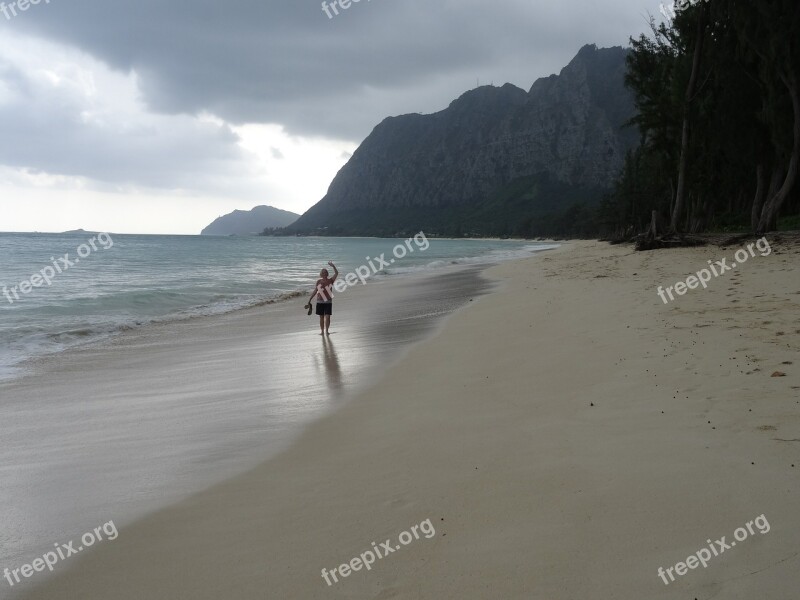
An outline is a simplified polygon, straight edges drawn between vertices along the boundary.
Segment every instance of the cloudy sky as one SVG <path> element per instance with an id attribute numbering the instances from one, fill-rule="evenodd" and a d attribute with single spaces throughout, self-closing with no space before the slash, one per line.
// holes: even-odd
<path id="1" fill-rule="evenodd" d="M 127 233 L 196 233 L 220 214 L 264 204 L 301 213 L 321 199 L 333 177 L 376 124 L 389 115 L 436 112 L 475 85 L 511 83 L 528 90 L 535 79 L 560 71 L 586 42 L 604 46 L 627 45 L 628 38 L 647 29 L 648 15 L 658 15 L 658 0 L 491 0 L 364 0 L 325 11 L 318 0 L 42 0 L 23 11 L 13 0 L 0 4 L 0 231 L 59 231 L 79 228 Z"/>

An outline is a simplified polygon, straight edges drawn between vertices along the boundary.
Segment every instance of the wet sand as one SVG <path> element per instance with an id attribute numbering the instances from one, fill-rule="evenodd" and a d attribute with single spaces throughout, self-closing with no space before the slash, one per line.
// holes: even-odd
<path id="1" fill-rule="evenodd" d="M 150 326 L 121 335 L 111 343 L 97 344 L 37 362 L 30 377 L 0 385 L 0 419 L 4 431 L 0 454 L 0 518 L 4 524 L 0 539 L 0 568 L 19 566 L 53 547 L 112 519 L 118 527 L 250 468 L 281 451 L 310 422 L 340 407 L 358 390 L 368 385 L 410 345 L 431 333 L 443 317 L 489 288 L 476 269 L 460 267 L 437 274 L 375 280 L 336 296 L 331 337 L 319 336 L 318 317 L 304 311 L 305 297 L 225 315 Z"/>

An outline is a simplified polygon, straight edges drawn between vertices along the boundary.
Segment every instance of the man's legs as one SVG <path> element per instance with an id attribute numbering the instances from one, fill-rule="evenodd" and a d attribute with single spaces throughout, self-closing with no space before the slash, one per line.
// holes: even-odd
<path id="1" fill-rule="evenodd" d="M 321 335 L 324 335 L 325 320 L 325 316 L 321 314 L 319 315 L 320 321 L 320 325 Z"/>
<path id="2" fill-rule="evenodd" d="M 325 318 L 325 328 L 326 334 L 329 334 L 329 330 L 330 326 L 331 315 L 326 315 Z"/>

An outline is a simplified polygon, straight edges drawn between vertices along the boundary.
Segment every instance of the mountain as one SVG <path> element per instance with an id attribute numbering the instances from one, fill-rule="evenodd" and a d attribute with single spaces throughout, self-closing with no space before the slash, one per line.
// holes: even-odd
<path id="1" fill-rule="evenodd" d="M 219 217 L 202 231 L 200 235 L 241 235 L 260 234 L 265 228 L 285 227 L 293 223 L 300 216 L 294 213 L 263 205 L 256 207 L 249 211 L 236 210 L 229 214 Z"/>
<path id="2" fill-rule="evenodd" d="M 443 111 L 431 115 L 412 114 L 384 119 L 371 133 L 333 180 L 325 197 L 288 228 L 288 233 L 322 233 L 334 235 L 389 235 L 426 229 L 432 233 L 497 235 L 536 234 L 541 225 L 560 219 L 573 220 L 581 215 L 567 213 L 575 207 L 598 202 L 620 172 L 627 151 L 639 143 L 635 128 L 623 126 L 635 115 L 634 99 L 624 83 L 628 50 L 620 47 L 601 49 L 589 44 L 559 74 L 537 80 L 528 92 L 512 85 L 479 87 L 462 95 Z"/>

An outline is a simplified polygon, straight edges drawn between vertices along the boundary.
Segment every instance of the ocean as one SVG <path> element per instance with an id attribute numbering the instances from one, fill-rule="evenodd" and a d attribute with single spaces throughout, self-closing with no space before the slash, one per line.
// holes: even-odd
<path id="1" fill-rule="evenodd" d="M 102 339 L 142 325 L 231 312 L 254 306 L 294 299 L 309 293 L 320 270 L 330 260 L 334 260 L 343 276 L 359 268 L 369 269 L 370 281 L 468 264 L 478 265 L 522 257 L 553 245 L 520 241 L 431 239 L 423 234 L 408 244 L 396 239 L 292 237 L 288 238 L 136 235 L 76 233 L 63 234 L 5 233 L 0 237 L 0 381 L 24 374 L 23 362 Z M 394 262 L 373 275 L 379 255 Z"/>

